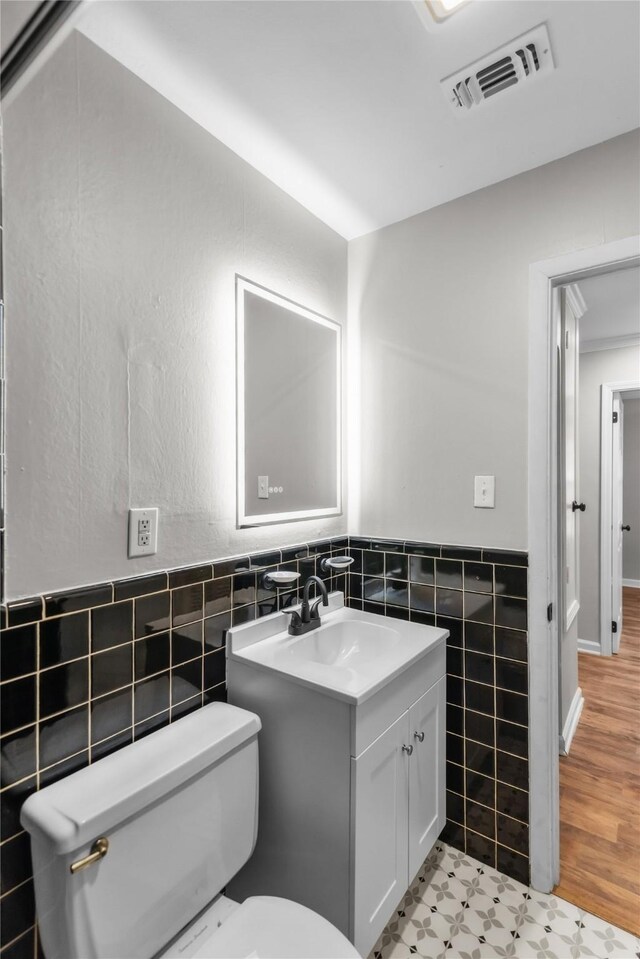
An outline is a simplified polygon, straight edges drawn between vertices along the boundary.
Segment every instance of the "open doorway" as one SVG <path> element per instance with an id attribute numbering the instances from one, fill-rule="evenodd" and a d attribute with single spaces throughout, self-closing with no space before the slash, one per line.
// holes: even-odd
<path id="1" fill-rule="evenodd" d="M 636 369 L 636 379 L 601 384 L 601 463 L 600 502 L 600 652 L 604 655 L 616 654 L 620 652 L 625 616 L 625 594 L 629 603 L 633 604 L 634 593 L 625 593 L 625 589 L 640 589 L 640 370 Z"/>
<path id="2" fill-rule="evenodd" d="M 640 392 L 640 271 L 638 265 L 563 286 L 558 294 L 558 494 L 560 793 L 560 867 L 557 894 L 636 934 L 640 934 L 640 780 L 636 757 L 640 748 L 640 633 L 638 615 L 638 511 L 640 507 L 640 421 L 635 405 Z"/>
<path id="3" fill-rule="evenodd" d="M 560 880 L 560 767 L 559 738 L 561 730 L 558 689 L 560 665 L 558 474 L 558 379 L 558 301 L 562 286 L 614 271 L 640 265 L 640 236 L 630 236 L 560 255 L 530 264 L 529 356 L 528 361 L 528 493 L 529 587 L 530 820 L 531 886 L 543 892 L 551 892 Z"/>

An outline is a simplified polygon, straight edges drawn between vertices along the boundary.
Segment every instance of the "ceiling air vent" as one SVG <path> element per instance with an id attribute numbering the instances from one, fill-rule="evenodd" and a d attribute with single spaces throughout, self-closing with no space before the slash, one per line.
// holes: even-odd
<path id="1" fill-rule="evenodd" d="M 509 88 L 525 81 L 529 83 L 536 77 L 555 69 L 546 24 L 541 25 L 508 43 L 467 67 L 441 81 L 441 86 L 446 97 L 457 113 L 463 114 Z"/>

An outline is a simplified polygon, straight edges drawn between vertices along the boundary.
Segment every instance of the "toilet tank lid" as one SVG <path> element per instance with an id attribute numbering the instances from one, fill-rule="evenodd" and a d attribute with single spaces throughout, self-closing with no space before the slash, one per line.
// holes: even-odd
<path id="1" fill-rule="evenodd" d="M 38 833 L 47 840 L 58 855 L 76 851 L 218 761 L 231 751 L 256 735 L 261 727 L 260 719 L 254 713 L 223 703 L 212 703 L 140 740 L 45 788 L 29 797 L 23 805 L 20 816 L 23 827 L 31 834 Z"/>

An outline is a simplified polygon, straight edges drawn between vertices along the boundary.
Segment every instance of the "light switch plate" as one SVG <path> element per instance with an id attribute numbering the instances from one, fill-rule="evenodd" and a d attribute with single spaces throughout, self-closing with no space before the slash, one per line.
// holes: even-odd
<path id="1" fill-rule="evenodd" d="M 159 514 L 158 508 L 129 509 L 128 548 L 128 554 L 130 558 L 157 553 L 158 518 Z"/>
<path id="2" fill-rule="evenodd" d="M 479 508 L 495 508 L 495 475 L 476 475 L 474 481 L 474 507 Z"/>

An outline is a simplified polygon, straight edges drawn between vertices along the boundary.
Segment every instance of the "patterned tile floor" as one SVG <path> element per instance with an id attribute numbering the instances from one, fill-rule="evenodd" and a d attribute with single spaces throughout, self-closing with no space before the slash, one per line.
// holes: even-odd
<path id="1" fill-rule="evenodd" d="M 404 959 L 415 955 L 432 959 L 493 959 L 497 957 L 514 957 L 520 959 L 634 959 L 640 956 L 640 939 L 552 895 L 541 894 L 439 841 L 434 848 L 373 950 L 369 959 Z"/>

